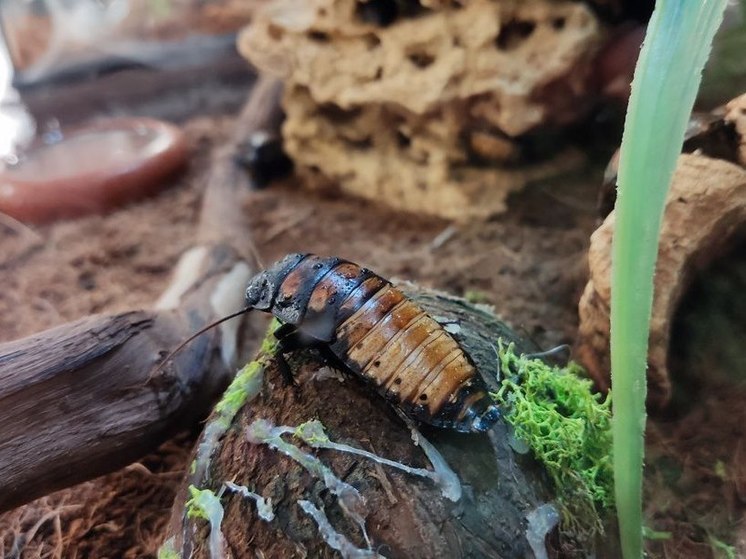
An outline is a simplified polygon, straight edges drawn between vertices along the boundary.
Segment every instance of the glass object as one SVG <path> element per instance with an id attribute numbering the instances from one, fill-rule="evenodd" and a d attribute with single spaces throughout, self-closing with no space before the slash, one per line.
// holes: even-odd
<path id="1" fill-rule="evenodd" d="M 62 74 L 99 73 L 130 65 L 150 65 L 163 43 L 180 42 L 192 35 L 221 35 L 234 33 L 248 22 L 256 1 L 244 0 L 3 0 L 0 4 L 0 22 L 17 75 L 17 80 L 24 83 L 32 83 Z"/>

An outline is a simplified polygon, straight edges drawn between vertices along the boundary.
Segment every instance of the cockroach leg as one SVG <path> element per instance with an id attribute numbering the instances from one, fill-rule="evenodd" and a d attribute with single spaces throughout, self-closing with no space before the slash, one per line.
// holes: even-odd
<path id="1" fill-rule="evenodd" d="M 297 330 L 296 326 L 288 323 L 283 323 L 274 331 L 273 335 L 277 340 L 281 340 L 291 334 Z"/>
<path id="2" fill-rule="evenodd" d="M 278 351 L 275 356 L 276 363 L 279 370 L 282 376 L 286 386 L 292 386 L 297 387 L 298 385 L 293 375 L 292 370 L 286 359 L 284 354 L 280 351 Z"/>
<path id="3" fill-rule="evenodd" d="M 317 344 L 297 329 L 294 325 L 285 323 L 278 328 L 275 332 L 275 336 L 278 340 L 279 350 L 276 355 L 278 367 L 287 385 L 299 386 L 295 380 L 290 367 L 284 355 L 300 349 L 308 348 Z"/>

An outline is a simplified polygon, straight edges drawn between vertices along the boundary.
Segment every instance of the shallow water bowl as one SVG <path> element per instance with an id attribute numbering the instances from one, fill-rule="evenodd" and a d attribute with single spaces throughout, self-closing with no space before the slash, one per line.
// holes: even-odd
<path id="1" fill-rule="evenodd" d="M 62 139 L 53 143 L 38 143 L 25 152 L 18 163 L 8 167 L 0 173 L 0 211 L 22 221 L 38 223 L 95 213 L 100 213 L 155 192 L 168 184 L 165 179 L 185 165 L 188 147 L 180 129 L 164 122 L 145 118 L 117 118 L 64 132 Z"/>

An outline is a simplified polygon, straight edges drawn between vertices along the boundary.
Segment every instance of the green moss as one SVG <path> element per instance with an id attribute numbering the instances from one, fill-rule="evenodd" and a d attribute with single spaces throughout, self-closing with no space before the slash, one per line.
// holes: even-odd
<path id="1" fill-rule="evenodd" d="M 500 341 L 498 352 L 503 378 L 500 389 L 491 396 L 503 407 L 506 420 L 513 426 L 516 436 L 527 444 L 535 457 L 543 464 L 556 487 L 559 504 L 563 510 L 563 532 L 585 541 L 603 531 L 601 519 L 605 510 L 613 507 L 613 476 L 611 456 L 611 398 L 604 399 L 591 391 L 592 383 L 585 377 L 582 367 L 572 363 L 562 368 L 548 365 L 541 360 L 515 355 L 513 343 L 506 346 Z"/>
<path id="2" fill-rule="evenodd" d="M 191 484 L 188 488 L 190 494 L 190 498 L 186 504 L 187 518 L 197 518 L 207 520 L 210 526 L 209 545 L 210 557 L 223 557 L 224 539 L 221 530 L 221 526 L 224 516 L 224 510 L 219 498 L 209 489 L 201 490 Z"/>
<path id="3" fill-rule="evenodd" d="M 267 356 L 273 356 L 277 351 L 279 347 L 279 342 L 274 336 L 275 331 L 283 324 L 277 319 L 273 318 L 270 323 L 264 338 L 261 344 L 259 352 L 266 359 Z"/>
<path id="4" fill-rule="evenodd" d="M 249 397 L 258 391 L 257 383 L 261 382 L 261 375 L 268 359 L 272 357 L 277 351 L 277 341 L 274 337 L 274 333 L 281 323 L 274 318 L 269 326 L 261 345 L 257 359 L 246 364 L 238 373 L 225 392 L 215 408 L 216 420 L 221 421 L 228 426 Z"/>
<path id="5" fill-rule="evenodd" d="M 293 436 L 304 441 L 311 446 L 329 443 L 330 440 L 324 429 L 323 424 L 317 420 L 311 420 L 298 425 L 293 432 Z"/>
<path id="6" fill-rule="evenodd" d="M 174 547 L 173 538 L 168 538 L 158 550 L 157 559 L 181 559 L 181 555 L 176 551 Z"/>
<path id="7" fill-rule="evenodd" d="M 215 411 L 218 415 L 222 415 L 233 417 L 240 409 L 244 404 L 250 391 L 248 387 L 252 386 L 256 379 L 263 369 L 263 365 L 260 361 L 256 360 L 248 363 L 240 370 L 216 406 Z"/>
<path id="8" fill-rule="evenodd" d="M 208 489 L 202 490 L 199 489 L 193 485 L 189 485 L 188 489 L 190 496 L 186 503 L 186 512 L 188 518 L 198 518 L 206 520 L 209 520 L 209 516 L 204 503 L 212 498 L 216 498 L 212 491 Z"/>
<path id="9" fill-rule="evenodd" d="M 464 297 L 469 303 L 476 304 L 482 304 L 490 302 L 490 298 L 488 294 L 482 291 L 478 290 L 468 290 L 464 293 Z"/>

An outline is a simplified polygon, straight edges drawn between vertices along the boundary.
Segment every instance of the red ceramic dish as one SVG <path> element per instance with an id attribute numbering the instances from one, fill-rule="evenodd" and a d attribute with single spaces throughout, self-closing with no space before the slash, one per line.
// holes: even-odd
<path id="1" fill-rule="evenodd" d="M 165 122 L 144 118 L 116 118 L 65 132 L 63 140 L 50 144 L 38 144 L 30 148 L 19 163 L 0 172 L 0 211 L 22 221 L 40 223 L 58 219 L 105 211 L 127 202 L 155 192 L 166 185 L 165 179 L 184 165 L 188 156 L 185 138 L 179 129 Z"/>

